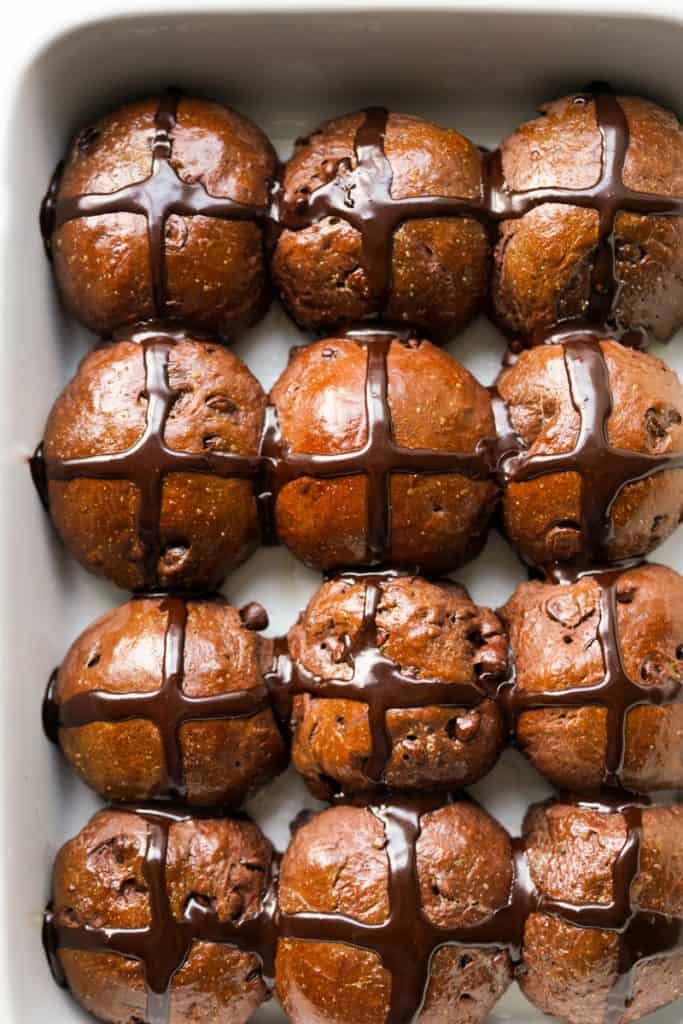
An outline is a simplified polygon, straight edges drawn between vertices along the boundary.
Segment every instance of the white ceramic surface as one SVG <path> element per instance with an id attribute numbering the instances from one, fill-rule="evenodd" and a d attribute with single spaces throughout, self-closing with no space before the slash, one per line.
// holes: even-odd
<path id="1" fill-rule="evenodd" d="M 551 13 L 538 3 L 524 0 L 501 11 L 487 2 L 392 12 L 381 2 L 371 10 L 347 3 L 317 11 L 311 6 L 209 4 L 209 10 L 145 4 L 146 14 L 126 13 L 93 22 L 80 3 L 66 4 L 61 27 L 30 26 L 31 10 L 24 12 L 3 124 L 3 332 L 0 360 L 2 467 L 0 501 L 2 672 L 1 728 L 0 889 L 3 940 L 0 955 L 0 1021 L 7 1024 L 62 1024 L 85 1019 L 71 999 L 52 984 L 40 948 L 40 922 L 53 855 L 62 841 L 80 828 L 99 802 L 67 769 L 40 733 L 40 705 L 45 679 L 81 628 L 127 595 L 86 575 L 56 542 L 30 483 L 26 459 L 41 432 L 52 401 L 93 339 L 60 312 L 37 230 L 37 207 L 49 175 L 71 132 L 99 111 L 171 82 L 224 100 L 258 120 L 286 156 L 294 137 L 326 116 L 371 103 L 381 103 L 455 126 L 482 144 L 492 145 L 534 111 L 535 104 L 598 77 L 610 79 L 622 90 L 642 91 L 683 113 L 683 84 L 680 71 L 683 23 L 679 4 L 652 4 L 647 15 L 638 12 L 639 4 L 606 1 L 597 15 L 577 1 L 553 5 Z M 226 592 L 235 603 L 257 598 L 269 609 L 273 633 L 286 630 L 319 581 L 282 549 L 261 550 L 227 582 Z M 511 830 L 518 830 L 526 805 L 551 791 L 519 755 L 508 751 L 491 774 L 470 791 Z M 268 388 L 285 365 L 289 346 L 303 339 L 278 307 L 235 347 Z M 458 575 L 478 602 L 501 604 L 524 575 L 506 543 L 493 534 L 483 556 Z M 315 804 L 290 772 L 254 801 L 249 809 L 280 848 L 286 843 L 288 823 L 300 806 Z M 448 347 L 486 384 L 494 378 L 503 349 L 502 338 L 482 319 Z M 529 1024 L 543 1019 L 513 986 L 490 1020 Z M 683 571 L 683 532 L 660 549 L 657 558 Z M 658 1024 L 681 1024 L 681 1003 L 649 1018 Z M 660 353 L 682 373 L 681 336 Z M 283 1019 L 273 1004 L 254 1017 L 258 1023 Z"/>

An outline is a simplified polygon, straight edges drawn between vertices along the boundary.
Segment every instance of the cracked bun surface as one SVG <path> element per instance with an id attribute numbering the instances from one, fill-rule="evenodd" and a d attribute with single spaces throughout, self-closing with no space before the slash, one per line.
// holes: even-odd
<path id="1" fill-rule="evenodd" d="M 343 914 L 366 924 L 381 924 L 391 914 L 386 827 L 369 807 L 337 806 L 321 812 L 297 829 L 283 859 L 280 880 L 280 907 L 286 914 L 308 911 Z M 512 876 L 510 839 L 504 829 L 474 804 L 464 802 L 446 805 L 423 815 L 416 848 L 417 884 L 422 910 L 431 923 L 447 927 L 478 923 L 507 902 Z M 389 1009 L 392 979 L 376 952 L 338 943 L 280 938 L 276 962 L 276 992 L 292 1024 L 383 1024 Z M 481 1024 L 511 981 L 511 968 L 507 951 L 448 946 L 435 951 L 424 1006 L 417 1019 L 423 1024 L 446 1021 L 456 1024 Z"/>
<path id="2" fill-rule="evenodd" d="M 362 701 L 366 670 L 362 651 L 391 660 L 401 677 L 401 692 L 409 705 L 411 681 L 417 688 L 420 679 L 472 686 L 472 706 L 426 704 L 416 688 L 415 705 L 391 709 L 388 691 L 383 694 L 390 704 L 382 719 L 390 740 L 389 756 L 383 766 L 383 780 L 395 790 L 457 789 L 475 782 L 493 766 L 503 743 L 504 727 L 499 707 L 476 688 L 482 675 L 504 678 L 507 662 L 506 642 L 500 622 L 491 611 L 474 605 L 464 588 L 450 582 L 432 583 L 417 577 L 388 577 L 375 583 L 381 589 L 370 642 L 363 638 L 368 585 L 362 578 L 340 577 L 324 582 L 287 638 L 294 665 L 303 667 L 310 679 L 309 691 L 294 696 L 292 718 L 294 763 L 315 796 L 326 799 L 339 790 L 349 794 L 374 788 L 378 782 L 368 775 L 368 761 L 373 753 L 376 739 L 367 702 Z M 316 695 L 316 680 L 355 681 L 355 672 L 360 673 L 356 700 Z"/>
<path id="3" fill-rule="evenodd" d="M 472 217 L 440 217 L 408 221 L 382 233 L 382 261 L 386 263 L 388 289 L 379 289 L 369 269 L 361 232 L 345 220 L 342 213 L 338 216 L 326 216 L 296 230 L 284 228 L 275 247 L 272 263 L 273 282 L 292 317 L 302 328 L 322 332 L 331 331 L 342 324 L 375 319 L 410 324 L 440 340 L 461 331 L 482 308 L 488 287 L 489 247 L 486 228 Z M 477 147 L 458 132 L 406 114 L 390 113 L 384 136 L 384 153 L 389 165 L 391 199 L 439 196 L 479 199 L 482 193 L 482 157 Z M 285 204 L 316 200 L 316 190 L 334 181 L 344 197 L 343 206 L 353 209 L 360 194 L 372 197 L 383 193 L 383 158 L 376 155 L 360 170 L 354 143 L 367 118 L 362 110 L 331 120 L 300 142 L 283 170 L 282 188 Z M 375 223 L 381 216 L 376 207 L 370 214 Z"/>
<path id="4" fill-rule="evenodd" d="M 223 694 L 253 693 L 255 706 L 257 692 L 264 687 L 264 671 L 270 668 L 272 644 L 245 626 L 238 611 L 220 597 L 189 601 L 181 606 L 186 616 L 180 640 L 180 679 L 167 679 L 169 647 L 179 639 L 173 635 L 172 612 L 164 598 L 137 598 L 103 615 L 73 642 L 57 675 L 53 695 L 58 710 L 75 706 L 68 701 L 99 691 L 120 696 L 159 693 L 155 719 L 143 714 L 130 720 L 114 721 L 96 717 L 86 724 L 59 728 L 59 744 L 74 770 L 106 800 L 131 802 L 172 795 L 178 787 L 186 802 L 195 806 L 225 805 L 236 807 L 287 766 L 287 749 L 270 706 L 245 717 L 220 717 L 220 707 L 206 709 L 210 719 L 182 722 L 177 731 L 171 715 L 165 716 L 162 695 L 179 686 L 187 698 L 219 698 Z M 101 709 L 105 716 L 115 711 L 111 704 Z M 172 747 L 172 764 L 168 764 L 167 745 Z"/>
<path id="5" fill-rule="evenodd" d="M 68 548 L 87 569 L 129 590 L 209 590 L 218 585 L 228 571 L 246 559 L 259 543 L 259 522 L 253 482 L 248 478 L 204 472 L 184 472 L 181 465 L 164 476 L 160 509 L 149 510 L 154 544 L 153 565 L 147 565 L 152 539 L 143 537 L 140 519 L 146 518 L 140 486 L 126 479 L 95 479 L 84 474 L 68 480 L 49 479 L 48 489 L 51 517 Z M 234 354 L 216 342 L 185 337 L 168 347 L 166 371 L 170 388 L 170 411 L 160 430 L 168 448 L 201 456 L 257 456 L 265 413 L 265 396 L 256 378 Z M 50 462 L 109 455 L 129 450 L 142 439 L 150 425 L 150 401 L 145 346 L 135 341 L 123 340 L 100 345 L 85 356 L 78 370 L 53 407 L 46 426 L 43 449 L 49 476 Z M 153 455 L 150 472 L 160 464 Z"/>
<path id="6" fill-rule="evenodd" d="M 610 446 L 654 456 L 669 456 L 683 453 L 683 387 L 676 373 L 655 356 L 624 347 L 615 341 L 603 341 L 599 344 L 605 361 L 613 405 L 606 431 Z M 563 345 L 547 345 L 522 352 L 514 365 L 504 368 L 496 385 L 506 405 L 513 428 L 532 457 L 572 452 L 578 443 L 582 417 L 574 406 Z M 582 535 L 581 516 L 582 480 L 578 472 L 563 471 L 541 475 L 534 479 L 508 483 L 503 494 L 502 510 L 505 532 L 523 558 L 537 565 L 576 560 L 594 539 Z M 683 516 L 683 471 L 671 468 L 626 485 L 613 503 L 610 515 L 611 535 L 605 544 L 608 561 L 645 556 L 672 534 Z"/>
<path id="7" fill-rule="evenodd" d="M 174 212 L 166 219 L 161 257 L 150 250 L 150 234 L 143 212 L 109 212 L 67 220 L 52 232 L 51 248 L 58 287 L 67 311 L 99 335 L 142 320 L 163 316 L 181 320 L 231 340 L 265 312 L 269 297 L 262 227 L 253 215 L 241 220 L 205 215 L 184 216 Z M 275 152 L 263 132 L 247 118 L 218 103 L 180 96 L 176 121 L 168 130 L 170 153 L 164 160 L 183 183 L 203 185 L 202 193 L 256 207 L 265 207 L 276 166 Z M 58 204 L 80 195 L 108 195 L 149 178 L 154 169 L 152 152 L 158 129 L 155 120 L 159 98 L 129 104 L 99 119 L 76 136 L 67 154 L 57 196 Z M 165 281 L 163 310 L 155 293 L 153 263 L 163 259 Z M 160 178 L 154 192 L 154 203 L 163 203 L 168 191 Z"/>
<path id="8" fill-rule="evenodd" d="M 605 662 L 599 639 L 601 610 L 599 585 L 586 576 L 573 584 L 522 583 L 499 613 L 508 631 L 516 673 L 516 688 L 521 695 L 595 685 L 605 677 Z M 618 641 L 627 676 L 641 685 L 669 685 L 680 688 L 683 683 L 683 579 L 669 567 L 646 565 L 623 572 L 617 583 L 616 597 Z M 577 792 L 596 791 L 602 786 L 607 747 L 607 707 L 587 706 L 522 710 L 517 725 L 517 742 L 531 761 L 557 788 Z M 683 788 L 683 703 L 658 706 L 643 704 L 627 711 L 622 783 L 634 792 Z"/>
<path id="9" fill-rule="evenodd" d="M 143 929 L 150 926 L 152 914 L 148 879 L 144 862 L 150 827 L 142 815 L 106 809 L 95 815 L 79 834 L 64 845 L 57 855 L 53 875 L 53 911 L 56 923 L 68 927 L 90 925 L 97 929 L 108 928 Z M 273 853 L 271 845 L 251 821 L 222 819 L 180 821 L 170 825 L 165 867 L 165 885 L 173 918 L 181 922 L 191 902 L 216 915 L 220 922 L 240 923 L 259 915 L 271 872 Z M 267 996 L 257 955 L 222 944 L 198 941 L 172 979 L 170 1008 L 172 1024 L 191 1024 L 198 1020 L 244 1024 Z M 63 948 L 56 953 L 72 994 L 92 1015 L 110 1024 L 125 1024 L 147 1020 L 145 974 L 141 963 L 114 953 Z"/>
<path id="10" fill-rule="evenodd" d="M 455 471 L 446 473 L 392 472 L 388 491 L 370 500 L 368 476 L 371 460 L 364 457 L 357 473 L 323 479 L 301 474 L 280 487 L 275 506 L 276 531 L 282 542 L 312 569 L 329 571 L 381 561 L 399 568 L 415 569 L 436 575 L 453 569 L 476 555 L 484 544 L 498 490 L 492 478 L 476 479 Z M 427 341 L 409 343 L 392 340 L 381 373 L 386 372 L 387 400 L 382 409 L 396 446 L 466 454 L 474 457 L 480 443 L 496 435 L 489 393 L 456 360 Z M 360 451 L 369 439 L 366 394 L 371 352 L 367 344 L 342 336 L 294 349 L 288 366 L 271 391 L 270 399 L 276 408 L 285 452 L 330 456 Z M 368 522 L 386 501 L 389 505 L 389 536 L 379 559 L 371 552 Z M 334 467 L 322 459 L 322 468 L 331 473 Z"/>
<path id="11" fill-rule="evenodd" d="M 523 964 L 519 982 L 526 996 L 540 1009 L 572 1024 L 606 1024 L 608 996 L 616 980 L 621 937 L 613 931 L 579 927 L 547 914 L 535 913 L 527 919 L 524 937 Z M 526 850 L 532 879 L 542 895 L 580 905 L 610 903 L 614 895 L 613 866 L 628 836 L 624 816 L 555 802 L 532 807 L 525 821 Z M 643 834 L 639 870 L 631 891 L 631 903 L 641 909 L 679 916 L 683 915 L 683 806 L 653 807 L 643 810 Z M 679 951 L 635 965 L 631 1003 L 621 1015 L 609 1018 L 623 1024 L 637 1020 L 683 995 L 683 952 Z"/>
<path id="12" fill-rule="evenodd" d="M 591 271 L 598 239 L 598 211 L 546 202 L 517 219 L 503 221 L 495 251 L 492 293 L 496 314 L 511 334 L 528 338 L 562 320 L 583 316 L 589 305 Z M 623 284 L 614 312 L 617 322 L 626 329 L 643 328 L 653 340 L 667 341 L 683 322 L 683 218 L 619 211 L 615 222 L 616 276 Z M 503 185 L 514 191 L 548 188 L 580 189 L 593 187 L 601 175 L 603 147 L 593 98 L 566 96 L 541 106 L 542 116 L 523 125 L 502 143 Z M 683 130 L 674 114 L 640 97 L 618 96 L 630 136 L 622 177 L 626 187 L 663 196 L 683 196 Z"/>

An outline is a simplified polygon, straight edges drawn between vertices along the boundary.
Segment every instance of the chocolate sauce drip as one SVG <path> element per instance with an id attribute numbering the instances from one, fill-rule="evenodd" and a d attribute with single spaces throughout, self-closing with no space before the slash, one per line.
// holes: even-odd
<path id="1" fill-rule="evenodd" d="M 77 728 L 96 722 L 121 722 L 136 719 L 147 719 L 157 727 L 164 752 L 165 775 L 154 794 L 156 798 L 187 800 L 187 787 L 184 775 L 181 736 L 182 725 L 189 722 L 249 718 L 272 706 L 269 691 L 265 683 L 255 688 L 200 697 L 191 697 L 183 691 L 185 645 L 188 605 L 186 598 L 164 596 L 159 607 L 167 616 L 164 643 L 162 682 L 159 691 L 138 693 L 122 693 L 97 690 L 80 693 L 61 703 L 55 699 L 57 669 L 50 678 L 43 706 L 43 724 L 49 739 L 58 744 L 59 729 Z M 208 598 L 215 602 L 221 598 Z"/>
<path id="2" fill-rule="evenodd" d="M 513 426 L 507 405 L 494 384 L 487 388 L 491 402 L 495 425 L 496 438 L 491 447 L 492 463 L 495 467 L 498 475 L 505 479 L 504 469 L 509 460 L 520 458 L 520 450 L 523 446 L 520 438 Z"/>
<path id="3" fill-rule="evenodd" d="M 526 920 L 531 913 L 550 914 L 578 927 L 615 931 L 621 937 L 617 981 L 609 995 L 608 1024 L 618 1023 L 630 998 L 634 967 L 651 958 L 671 953 L 683 946 L 683 921 L 660 913 L 642 910 L 633 904 L 632 885 L 639 871 L 642 836 L 642 812 L 638 806 L 590 805 L 609 814 L 618 809 L 624 815 L 628 835 L 613 867 L 613 897 L 610 903 L 577 905 L 547 897 L 537 890 L 532 880 L 522 839 L 512 841 L 514 871 L 508 902 L 480 923 L 446 928 L 431 924 L 422 910 L 417 867 L 417 842 L 421 831 L 421 817 L 443 805 L 437 796 L 424 795 L 391 799 L 387 804 L 363 803 L 384 825 L 389 866 L 389 917 L 380 924 L 364 923 L 342 914 L 310 911 L 288 914 L 280 911 L 279 937 L 302 941 L 340 943 L 377 953 L 391 977 L 390 1005 L 385 1024 L 410 1024 L 418 1019 L 427 993 L 433 958 L 438 949 L 450 945 L 510 950 L 514 960 L 519 958 Z"/>
<path id="4" fill-rule="evenodd" d="M 352 330 L 345 335 L 367 349 L 367 366 L 365 396 L 367 424 L 367 439 L 364 446 L 354 451 L 326 455 L 292 452 L 281 438 L 279 427 L 272 413 L 261 450 L 270 463 L 270 488 L 274 496 L 286 484 L 301 477 L 328 479 L 364 474 L 367 481 L 368 534 L 367 547 L 367 564 L 372 566 L 386 562 L 391 556 L 391 474 L 428 475 L 458 473 L 473 479 L 486 479 L 491 477 L 490 459 L 483 442 L 473 454 L 401 447 L 394 441 L 388 392 L 387 360 L 392 341 L 396 336 L 392 330 Z"/>
<path id="5" fill-rule="evenodd" d="M 683 198 L 674 198 L 631 189 L 624 184 L 623 175 L 630 137 L 627 119 L 617 97 L 606 83 L 596 82 L 574 98 L 575 103 L 594 102 L 597 125 L 602 139 L 602 163 L 600 177 L 592 187 L 574 189 L 550 187 L 514 192 L 506 187 L 502 166 L 502 153 L 498 149 L 487 159 L 487 206 L 492 217 L 497 221 L 521 218 L 532 209 L 544 204 L 558 204 L 594 210 L 598 213 L 598 241 L 593 256 L 588 304 L 584 315 L 561 321 L 536 333 L 531 342 L 558 342 L 576 334 L 586 338 L 613 337 L 625 343 L 643 347 L 648 341 L 645 328 L 627 328 L 618 321 L 618 306 L 623 284 L 617 273 L 616 222 L 619 213 L 683 217 Z"/>
<path id="6" fill-rule="evenodd" d="M 405 709 L 429 706 L 474 708 L 487 698 L 487 684 L 496 684 L 506 667 L 500 665 L 500 673 L 482 673 L 477 681 L 461 683 L 419 678 L 402 670 L 400 665 L 382 652 L 377 623 L 377 617 L 382 597 L 382 583 L 397 577 L 395 572 L 379 573 L 344 573 L 341 578 L 350 584 L 364 583 L 364 607 L 361 628 L 353 639 L 345 637 L 343 663 L 353 667 L 352 679 L 323 679 L 308 671 L 299 660 L 291 662 L 290 695 L 309 694 L 314 697 L 357 701 L 367 705 L 371 745 L 371 754 L 364 764 L 363 770 L 368 780 L 376 785 L 383 783 L 386 769 L 392 753 L 392 743 L 387 721 L 387 712 L 394 709 Z"/>
<path id="7" fill-rule="evenodd" d="M 556 473 L 577 473 L 581 478 L 581 562 L 587 565 L 608 561 L 607 548 L 613 537 L 612 508 L 625 487 L 665 471 L 683 469 L 683 454 L 655 455 L 616 448 L 609 441 L 608 424 L 613 408 L 608 366 L 601 346 L 597 340 L 580 337 L 563 343 L 564 360 L 569 384 L 572 404 L 580 418 L 579 436 L 572 450 L 555 454 L 531 454 L 527 451 L 515 454 L 508 451 L 499 466 L 504 483 L 519 483 Z"/>
<path id="8" fill-rule="evenodd" d="M 220 921 L 215 912 L 192 897 L 184 908 L 182 918 L 176 918 L 171 908 L 165 875 L 169 833 L 172 824 L 210 815 L 177 810 L 133 806 L 125 809 L 141 816 L 147 822 L 148 834 L 143 866 L 143 874 L 149 891 L 150 925 L 140 928 L 95 927 L 89 924 L 76 926 L 61 924 L 50 906 L 44 915 L 43 942 L 54 978 L 64 988 L 68 984 L 58 955 L 59 949 L 112 953 L 140 962 L 144 969 L 147 994 L 146 1024 L 169 1024 L 173 978 L 185 963 L 195 942 L 223 944 L 257 956 L 260 962 L 262 976 L 269 989 L 273 986 L 276 940 L 276 888 L 277 866 L 274 862 L 260 912 L 257 916 L 236 921 Z"/>
<path id="9" fill-rule="evenodd" d="M 200 180 L 189 184 L 180 178 L 172 163 L 172 133 L 176 125 L 178 104 L 182 94 L 178 89 L 169 89 L 162 94 L 154 120 L 151 173 L 147 178 L 107 194 L 87 194 L 70 197 L 58 197 L 62 166 L 57 169 L 41 209 L 40 225 L 48 252 L 54 230 L 74 219 L 114 213 L 138 214 L 144 216 L 147 222 L 152 293 L 156 317 L 167 316 L 167 274 L 165 240 L 166 221 L 173 215 L 188 217 L 200 215 L 229 221 L 262 220 L 267 216 L 267 207 L 241 203 L 231 199 L 212 196 Z"/>
<path id="10" fill-rule="evenodd" d="M 483 193 L 474 199 L 428 195 L 409 198 L 393 198 L 392 193 L 393 169 L 384 151 L 388 114 L 385 108 L 368 108 L 355 134 L 353 159 L 345 158 L 334 163 L 329 170 L 329 181 L 310 193 L 300 193 L 291 197 L 281 193 L 275 197 L 272 215 L 281 227 L 296 231 L 307 228 L 327 217 L 339 217 L 361 234 L 362 262 L 370 291 L 379 303 L 378 317 L 384 312 L 390 296 L 392 273 L 391 267 L 394 231 L 405 221 L 451 217 L 475 219 L 489 226 L 489 216 L 485 207 Z"/>
<path id="11" fill-rule="evenodd" d="M 499 691 L 499 699 L 514 721 L 526 710 L 599 706 L 606 708 L 606 732 L 607 738 L 603 782 L 607 786 L 619 788 L 623 786 L 623 776 L 626 747 L 626 731 L 628 715 L 633 708 L 643 705 L 659 705 L 683 702 L 683 687 L 679 681 L 655 685 L 640 683 L 630 677 L 625 665 L 618 627 L 619 582 L 625 570 L 621 567 L 614 569 L 597 569 L 584 571 L 579 575 L 594 580 L 599 589 L 599 618 L 597 628 L 597 637 L 604 665 L 602 678 L 594 685 L 569 687 L 559 690 L 524 691 L 519 689 L 514 680 L 503 685 Z"/>
<path id="12" fill-rule="evenodd" d="M 32 461 L 32 474 L 39 488 L 49 481 L 69 481 L 81 478 L 129 481 L 138 489 L 137 532 L 144 548 L 142 589 L 148 591 L 156 586 L 159 559 L 162 554 L 162 542 L 160 534 L 160 514 L 164 479 L 171 473 L 202 473 L 224 478 L 257 478 L 260 472 L 261 462 L 260 458 L 215 451 L 192 453 L 168 448 L 164 438 L 166 422 L 178 393 L 171 388 L 168 375 L 170 351 L 175 343 L 183 337 L 182 333 L 173 333 L 154 327 L 131 335 L 131 340 L 139 342 L 143 347 L 147 404 L 145 430 L 134 444 L 122 452 L 101 454 L 83 458 L 61 459 L 45 456 L 39 447 Z"/>

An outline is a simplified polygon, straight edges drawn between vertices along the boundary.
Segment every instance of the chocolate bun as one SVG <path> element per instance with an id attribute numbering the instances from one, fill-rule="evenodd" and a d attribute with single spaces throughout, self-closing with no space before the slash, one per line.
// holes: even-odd
<path id="1" fill-rule="evenodd" d="M 503 219 L 494 258 L 493 299 L 497 315 L 513 336 L 539 340 L 559 322 L 594 318 L 595 306 L 605 306 L 600 317 L 605 332 L 614 331 L 641 341 L 650 338 L 667 341 L 683 322 L 683 218 L 664 214 L 660 197 L 683 197 L 683 131 L 675 115 L 640 97 L 612 95 L 606 87 L 597 85 L 591 92 L 565 97 L 541 106 L 542 116 L 522 126 L 502 143 L 502 193 L 523 193 L 538 189 L 550 190 L 549 198 L 513 219 Z M 609 222 L 610 254 L 601 242 L 599 207 Z M 632 190 L 618 202 L 616 215 L 610 210 L 608 193 L 623 191 Z M 614 182 L 587 204 L 585 190 L 602 187 L 613 174 Z"/>
<path id="2" fill-rule="evenodd" d="M 322 812 L 297 829 L 283 859 L 280 882 L 281 935 L 276 960 L 276 991 L 292 1024 L 308 1024 L 313 1018 L 320 1024 L 384 1024 L 386 1020 L 452 1021 L 458 1024 L 482 1023 L 512 978 L 508 952 L 462 945 L 437 948 L 429 964 L 430 943 L 420 937 L 432 925 L 448 936 L 447 929 L 476 925 L 507 901 L 512 877 L 510 840 L 506 832 L 476 805 L 465 802 L 439 806 L 438 800 L 430 805 L 391 803 L 385 807 L 337 806 Z M 349 927 L 356 930 L 344 945 L 334 938 Z M 297 915 L 303 913 L 312 926 L 306 930 Z M 341 915 L 354 922 L 341 925 Z M 295 937 L 305 931 L 308 942 Z"/>
<path id="3" fill-rule="evenodd" d="M 480 201 L 483 189 L 481 154 L 475 145 L 453 129 L 447 129 L 415 117 L 376 109 L 348 114 L 325 123 L 298 145 L 283 171 L 279 201 L 281 231 L 272 260 L 273 281 L 287 309 L 300 327 L 326 333 L 351 322 L 379 319 L 409 324 L 438 339 L 461 331 L 481 308 L 487 291 L 489 248 L 486 226 L 478 221 L 474 201 Z"/>
<path id="4" fill-rule="evenodd" d="M 683 729 L 683 579 L 671 569 L 655 565 L 645 565 L 612 575 L 606 590 L 604 574 L 561 585 L 537 582 L 523 583 L 499 613 L 508 630 L 515 669 L 514 698 L 519 711 L 516 733 L 519 745 L 535 766 L 557 787 L 577 792 L 597 791 L 612 770 L 623 787 L 636 792 L 683 788 L 683 756 L 680 740 Z M 607 681 L 602 697 L 591 693 L 581 706 L 581 690 Z M 643 689 L 631 695 L 615 664 L 622 664 L 627 677 Z M 650 691 L 654 700 L 665 698 L 663 707 L 648 702 Z M 560 705 L 543 707 L 544 699 L 560 701 Z M 563 692 L 575 698 L 561 706 Z M 616 763 L 609 765 L 610 754 L 616 754 Z"/>
<path id="5" fill-rule="evenodd" d="M 276 164 L 274 149 L 262 131 L 245 117 L 220 104 L 178 95 L 171 90 L 158 98 L 131 103 L 103 117 L 76 135 L 43 207 L 43 231 L 52 254 L 58 287 L 67 310 L 93 331 L 104 333 L 150 318 L 174 318 L 232 339 L 265 312 L 268 296 L 262 225 Z"/>
<path id="6" fill-rule="evenodd" d="M 146 335 L 100 345 L 84 358 L 77 372 L 53 406 L 45 431 L 43 451 L 51 516 L 66 545 L 86 568 L 130 590 L 206 590 L 217 586 L 228 571 L 243 561 L 259 543 L 259 523 L 253 478 L 265 413 L 265 397 L 257 380 L 234 354 L 213 341 L 165 335 L 152 330 Z"/>
<path id="7" fill-rule="evenodd" d="M 407 343 L 386 332 L 374 336 L 332 338 L 293 350 L 289 365 L 271 391 L 281 434 L 278 451 L 286 464 L 281 468 L 275 508 L 276 530 L 282 542 L 310 567 L 324 571 L 369 564 L 385 564 L 437 574 L 453 569 L 478 553 L 483 545 L 497 492 L 482 445 L 495 434 L 488 392 L 453 358 L 426 341 Z"/>
<path id="8" fill-rule="evenodd" d="M 103 810 L 58 852 L 54 867 L 51 905 L 46 914 L 44 936 L 55 977 L 69 987 L 76 1000 L 98 1019 L 115 1024 L 132 1021 L 158 1022 L 172 1018 L 173 1024 L 191 1024 L 199 1019 L 219 1019 L 244 1024 L 269 994 L 263 974 L 271 969 L 273 942 L 269 924 L 274 850 L 253 822 L 223 818 L 200 819 L 181 812 L 131 812 Z"/>
<path id="9" fill-rule="evenodd" d="M 538 347 L 522 353 L 515 364 L 504 369 L 496 385 L 507 409 L 511 425 L 523 447 L 521 459 L 505 463 L 508 481 L 503 497 L 503 520 L 506 533 L 525 560 L 541 566 L 554 562 L 609 562 L 648 554 L 674 531 L 683 516 L 683 388 L 676 374 L 658 358 L 625 347 L 613 341 L 589 342 L 578 338 L 563 344 Z"/>
<path id="10" fill-rule="evenodd" d="M 472 603 L 464 587 L 448 582 L 431 583 L 420 578 L 390 575 L 340 576 L 323 583 L 287 637 L 294 670 L 293 733 L 293 761 L 314 795 L 327 800 L 340 789 L 349 794 L 372 789 L 384 782 L 394 790 L 457 789 L 475 782 L 494 765 L 504 740 L 501 712 L 483 685 L 504 678 L 506 671 L 506 641 L 499 621 L 493 613 Z"/>
<path id="11" fill-rule="evenodd" d="M 221 596 L 209 599 L 149 598 L 134 599 L 99 618 L 72 644 L 49 691 L 45 717 L 70 764 L 105 800 L 132 801 L 172 797 L 196 806 L 225 805 L 235 807 L 286 767 L 287 749 L 275 720 L 264 676 L 272 661 L 271 642 L 261 638 Z"/>
<path id="12" fill-rule="evenodd" d="M 592 917 L 610 916 L 610 905 L 617 907 L 615 921 L 625 912 L 628 930 L 622 934 L 597 927 L 581 927 L 555 916 L 536 912 L 527 919 L 524 937 L 523 968 L 518 980 L 526 996 L 540 1009 L 572 1024 L 628 1024 L 683 995 L 683 950 L 673 936 L 678 927 L 675 919 L 683 916 L 683 874 L 680 867 L 683 844 L 683 806 L 653 807 L 640 812 L 604 813 L 596 809 L 555 802 L 531 808 L 525 823 L 526 849 L 531 876 L 540 894 L 581 907 L 593 907 Z M 635 842 L 639 844 L 639 863 L 629 891 L 630 874 L 620 870 Z M 651 953 L 653 958 L 630 964 L 634 944 L 646 958 Z M 648 916 L 648 911 L 664 915 L 658 919 Z M 633 827 L 631 821 L 642 819 L 642 826 Z M 674 949 L 666 952 L 670 936 Z"/>

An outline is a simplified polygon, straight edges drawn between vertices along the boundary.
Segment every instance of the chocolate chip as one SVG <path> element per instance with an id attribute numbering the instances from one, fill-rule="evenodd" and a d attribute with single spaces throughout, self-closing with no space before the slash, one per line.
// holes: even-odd
<path id="1" fill-rule="evenodd" d="M 239 614 L 243 624 L 248 630 L 255 631 L 265 630 L 269 624 L 269 620 L 268 615 L 264 607 L 259 602 L 250 602 L 241 608 Z"/>
<path id="2" fill-rule="evenodd" d="M 213 411 L 230 415 L 234 415 L 238 411 L 239 407 L 229 396 L 222 394 L 216 394 L 208 397 L 205 401 L 205 405 Z"/>
<path id="3" fill-rule="evenodd" d="M 552 620 L 569 629 L 574 629 L 594 612 L 594 604 L 592 598 L 585 592 L 574 593 L 569 592 L 555 595 L 547 600 L 545 604 L 546 613 Z"/>
<path id="4" fill-rule="evenodd" d="M 657 443 L 668 436 L 673 425 L 677 425 L 681 423 L 681 416 L 677 409 L 671 406 L 663 406 L 661 407 L 652 407 L 647 410 L 645 414 L 644 421 L 645 430 L 652 440 Z"/>
<path id="5" fill-rule="evenodd" d="M 82 153 L 86 153 L 95 143 L 102 133 L 98 128 L 92 126 L 80 132 L 77 138 L 76 143 L 78 150 Z"/>
<path id="6" fill-rule="evenodd" d="M 189 543 L 181 543 L 179 542 L 166 548 L 161 556 L 161 560 L 166 570 L 176 572 L 180 570 L 189 557 L 190 549 Z"/>
<path id="7" fill-rule="evenodd" d="M 446 732 L 450 739 L 456 739 L 462 742 L 468 742 L 476 736 L 479 730 L 481 722 L 481 715 L 476 709 L 472 709 L 455 718 L 449 720 L 446 726 Z"/>

